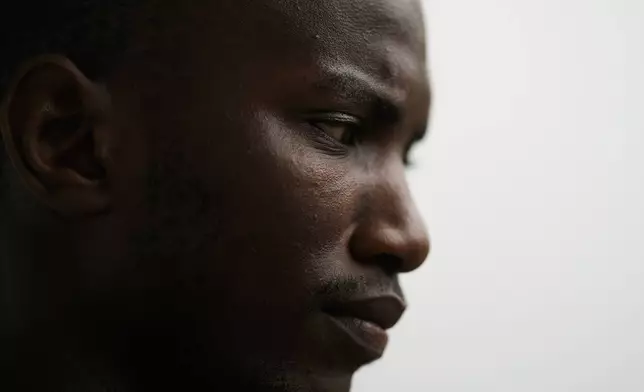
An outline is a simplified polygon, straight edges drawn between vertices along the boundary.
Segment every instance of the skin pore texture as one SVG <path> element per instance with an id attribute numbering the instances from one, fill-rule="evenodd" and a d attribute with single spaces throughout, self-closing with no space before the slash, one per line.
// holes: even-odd
<path id="1" fill-rule="evenodd" d="M 0 202 L 1 320 L 0 391 L 274 391 L 347 392 L 354 372 L 383 355 L 383 331 L 362 336 L 337 324 L 338 317 L 347 315 L 365 331 L 364 319 L 387 329 L 397 322 L 406 306 L 397 275 L 418 269 L 429 253 L 429 240 L 404 178 L 407 151 L 426 131 L 430 97 L 420 3 L 415 0 L 223 0 L 215 1 L 150 2 L 134 10 L 128 48 L 118 65 L 105 76 L 91 79 L 64 55 L 48 52 L 27 60 L 15 73 L 2 99 L 0 125 L 9 163 L 4 165 Z"/>

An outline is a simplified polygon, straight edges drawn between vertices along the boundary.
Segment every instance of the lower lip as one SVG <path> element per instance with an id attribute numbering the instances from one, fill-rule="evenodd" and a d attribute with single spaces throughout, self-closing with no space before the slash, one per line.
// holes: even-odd
<path id="1" fill-rule="evenodd" d="M 347 317 L 335 316 L 329 315 L 334 324 L 338 327 L 352 339 L 356 343 L 364 349 L 375 358 L 380 358 L 383 354 L 388 342 L 388 335 L 386 331 L 374 323 L 352 317 Z"/>

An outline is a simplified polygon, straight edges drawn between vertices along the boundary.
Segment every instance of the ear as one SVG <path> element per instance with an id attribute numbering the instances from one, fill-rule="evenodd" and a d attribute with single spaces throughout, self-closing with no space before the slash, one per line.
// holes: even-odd
<path id="1" fill-rule="evenodd" d="M 13 79 L 0 110 L 0 127 L 9 157 L 25 184 L 44 203 L 63 215 L 92 214 L 103 212 L 109 207 L 110 201 L 106 177 L 106 163 L 110 132 L 107 122 L 108 104 L 109 100 L 106 92 L 83 75 L 72 62 L 62 56 L 44 56 L 35 59 L 26 65 Z"/>

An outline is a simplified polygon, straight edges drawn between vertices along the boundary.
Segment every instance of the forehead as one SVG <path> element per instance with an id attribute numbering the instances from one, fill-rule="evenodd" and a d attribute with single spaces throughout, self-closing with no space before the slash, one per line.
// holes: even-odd
<path id="1" fill-rule="evenodd" d="M 179 2 L 157 3 L 151 11 L 155 16 L 140 26 L 146 53 L 157 52 L 166 54 L 168 62 L 173 62 L 175 71 L 182 69 L 194 73 L 200 68 L 213 82 L 230 83 L 274 71 L 284 74 L 286 69 L 323 68 L 338 73 L 348 71 L 392 85 L 426 85 L 424 28 L 420 2 L 415 0 L 190 0 Z"/>
<path id="2" fill-rule="evenodd" d="M 302 52 L 312 54 L 319 63 L 330 66 L 336 61 L 340 67 L 359 68 L 360 72 L 368 73 L 386 80 L 394 81 L 404 73 L 425 73 L 425 52 L 424 29 L 419 1 L 411 0 L 332 0 L 329 1 L 307 1 L 305 6 L 301 6 L 302 2 L 293 1 L 279 2 L 269 2 L 276 10 L 278 15 L 283 15 L 283 29 L 285 34 L 293 37 L 295 46 L 301 46 Z M 290 5 L 284 9 L 275 6 L 285 3 Z"/>
<path id="3" fill-rule="evenodd" d="M 243 54 L 260 58 L 264 54 L 304 53 L 314 51 L 327 54 L 344 55 L 360 55 L 383 46 L 404 46 L 424 61 L 424 31 L 421 8 L 419 0 L 187 0 L 189 1 L 156 2 L 144 9 L 139 30 L 147 44 L 164 44 L 188 50 L 196 45 L 208 46 L 223 55 L 222 59 L 229 59 L 231 55 Z"/>
<path id="4" fill-rule="evenodd" d="M 296 33 L 302 40 L 312 36 L 318 39 L 327 40 L 327 43 L 334 45 L 333 49 L 342 51 L 351 48 L 356 48 L 365 43 L 373 43 L 383 40 L 411 46 L 416 50 L 422 51 L 424 47 L 424 40 L 422 16 L 420 4 L 417 0 L 354 0 L 298 1 L 269 1 L 265 1 L 266 9 L 262 15 L 274 18 L 277 23 L 281 23 L 286 32 Z"/>

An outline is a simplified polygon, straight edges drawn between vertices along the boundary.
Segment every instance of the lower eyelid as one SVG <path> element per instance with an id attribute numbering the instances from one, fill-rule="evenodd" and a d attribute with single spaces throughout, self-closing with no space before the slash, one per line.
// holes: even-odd
<path id="1" fill-rule="evenodd" d="M 309 138 L 311 139 L 318 149 L 324 150 L 324 152 L 334 156 L 347 156 L 349 153 L 349 149 L 344 145 L 330 136 L 322 129 L 309 122 L 307 124 L 310 129 L 310 133 Z"/>

